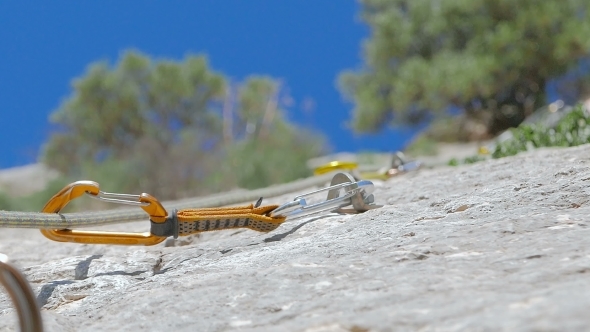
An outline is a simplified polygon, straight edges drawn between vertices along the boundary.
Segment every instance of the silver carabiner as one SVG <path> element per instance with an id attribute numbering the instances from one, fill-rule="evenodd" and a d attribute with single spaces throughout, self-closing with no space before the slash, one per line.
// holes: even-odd
<path id="1" fill-rule="evenodd" d="M 272 217 L 285 217 L 289 220 L 306 216 L 324 211 L 334 212 L 349 205 L 353 205 L 355 212 L 363 212 L 381 206 L 373 205 L 374 197 L 372 194 L 374 190 L 374 186 L 372 182 L 367 180 L 355 181 L 354 177 L 347 173 L 336 173 L 332 180 L 330 186 L 295 197 L 293 201 L 283 204 L 269 214 Z M 313 204 L 308 204 L 305 198 L 328 190 L 328 195 L 326 200 Z"/>
<path id="2" fill-rule="evenodd" d="M 28 282 L 22 273 L 8 262 L 6 255 L 0 254 L 0 284 L 2 284 L 11 298 L 19 318 L 20 332 L 43 332 L 43 324 L 40 311 L 37 302 L 36 298 Z"/>

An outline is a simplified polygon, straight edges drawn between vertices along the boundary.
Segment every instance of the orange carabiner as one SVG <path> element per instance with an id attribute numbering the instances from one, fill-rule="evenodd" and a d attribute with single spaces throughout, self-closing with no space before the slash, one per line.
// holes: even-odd
<path id="1" fill-rule="evenodd" d="M 138 199 L 135 201 L 126 201 L 118 199 L 112 199 L 108 198 L 103 200 L 128 204 L 131 203 L 138 205 L 149 214 L 151 221 L 158 223 L 166 222 L 167 212 L 158 200 L 149 194 L 133 195 L 113 194 L 100 192 L 98 183 L 91 181 L 78 181 L 68 185 L 50 199 L 45 206 L 42 211 L 48 213 L 58 213 L 72 200 L 84 194 L 88 194 L 99 199 L 103 196 L 113 196 Z M 144 245 L 154 245 L 164 241 L 166 237 L 158 236 L 154 235 L 149 232 L 139 233 L 117 232 L 89 231 L 83 231 L 67 229 L 42 229 L 41 232 L 44 236 L 52 240 L 60 242 L 70 242 L 90 244 Z"/>

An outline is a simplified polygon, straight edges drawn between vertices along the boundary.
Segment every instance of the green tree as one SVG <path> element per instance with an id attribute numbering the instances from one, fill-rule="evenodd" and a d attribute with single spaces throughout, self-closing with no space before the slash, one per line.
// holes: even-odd
<path id="1" fill-rule="evenodd" d="M 141 188 L 145 191 L 172 199 L 192 186 L 194 193 L 198 193 L 198 175 L 207 173 L 206 164 L 186 157 L 186 153 L 208 149 L 211 153 L 209 160 L 216 158 L 216 145 L 221 143 L 220 129 L 221 123 L 217 115 L 225 90 L 225 78 L 211 70 L 204 56 L 189 56 L 181 62 L 165 61 L 152 62 L 148 57 L 136 52 L 127 52 L 113 69 L 103 62 L 91 65 L 85 76 L 73 82 L 74 93 L 50 117 L 60 130 L 51 137 L 44 150 L 43 159 L 48 165 L 70 176 L 92 176 L 112 183 L 117 190 L 127 191 Z"/>
<path id="2" fill-rule="evenodd" d="M 450 104 L 462 108 L 466 117 L 477 119 L 486 125 L 490 134 L 495 134 L 508 127 L 516 126 L 529 114 L 546 102 L 544 93 L 547 81 L 563 74 L 580 60 L 590 55 L 590 5 L 587 0 L 538 1 L 534 0 L 456 0 L 442 1 L 420 0 L 361 0 L 363 21 L 371 28 L 370 38 L 364 42 L 364 66 L 360 70 L 343 72 L 339 79 L 340 91 L 355 104 L 352 122 L 357 131 L 377 131 L 387 124 L 415 124 L 431 116 L 444 113 Z"/>
<path id="3" fill-rule="evenodd" d="M 239 186 L 250 189 L 293 180 L 311 175 L 306 166 L 307 159 L 319 156 L 326 151 L 325 141 L 322 136 L 288 122 L 285 117 L 286 104 L 281 102 L 282 86 L 281 82 L 268 77 L 260 76 L 253 76 L 246 79 L 240 87 L 238 93 L 236 109 L 237 116 L 236 135 L 244 138 L 230 148 L 229 153 L 233 172 Z"/>
<path id="4" fill-rule="evenodd" d="M 161 199 L 170 199 L 219 191 L 238 186 L 251 188 L 294 179 L 306 175 L 305 161 L 323 150 L 323 139 L 287 122 L 279 101 L 280 83 L 268 77 L 252 77 L 233 88 L 223 75 L 212 70 L 204 56 L 189 56 L 181 61 L 153 60 L 137 52 L 126 52 L 114 67 L 102 61 L 91 65 L 85 75 L 73 81 L 73 92 L 51 116 L 51 120 L 58 128 L 44 147 L 41 160 L 69 178 L 97 180 L 105 190 L 125 192 L 147 192 Z M 237 100 L 232 102 L 232 89 L 237 91 Z"/>

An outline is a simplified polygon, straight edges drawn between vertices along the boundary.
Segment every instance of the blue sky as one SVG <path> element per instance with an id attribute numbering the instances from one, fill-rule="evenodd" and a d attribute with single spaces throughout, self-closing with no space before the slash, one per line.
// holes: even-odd
<path id="1" fill-rule="evenodd" d="M 201 0 L 197 1 L 27 1 L 0 1 L 0 110 L 2 117 L 0 168 L 22 165 L 36 161 L 38 150 L 50 134 L 48 117 L 71 92 L 70 83 L 73 78 L 81 76 L 89 63 L 99 60 L 116 62 L 122 51 L 132 48 L 157 58 L 181 59 L 188 53 L 208 55 L 213 68 L 236 80 L 252 74 L 267 74 L 284 80 L 297 104 L 290 110 L 289 118 L 295 122 L 321 130 L 328 136 L 333 151 L 389 151 L 401 148 L 411 139 L 412 132 L 387 131 L 378 135 L 355 136 L 346 126 L 353 105 L 344 102 L 335 85 L 335 80 L 340 70 L 359 67 L 361 63 L 361 42 L 368 34 L 368 29 L 358 21 L 358 3 L 353 0 L 302 0 L 282 1 L 260 0 Z M 317 106 L 311 114 L 302 111 L 302 100 L 312 98 Z"/>

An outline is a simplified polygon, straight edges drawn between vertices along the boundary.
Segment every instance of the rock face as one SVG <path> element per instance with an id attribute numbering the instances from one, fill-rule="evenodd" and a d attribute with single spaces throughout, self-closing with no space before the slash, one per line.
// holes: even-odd
<path id="1" fill-rule="evenodd" d="M 155 247 L 116 247 L 54 243 L 29 230 L 0 230 L 0 249 L 22 268 L 38 294 L 47 331 L 173 330 L 178 331 L 385 331 L 590 330 L 590 247 L 590 149 L 589 145 L 567 149 L 546 149 L 523 155 L 466 166 L 414 172 L 377 184 L 376 200 L 385 207 L 357 215 L 325 215 L 287 222 L 273 232 L 265 234 L 244 230 L 209 233 Z M 0 294 L 0 330 L 16 329 L 15 315 L 6 296 Z M 270 199 L 281 203 L 294 195 Z M 132 227 L 148 227 L 145 222 Z"/>
<path id="2" fill-rule="evenodd" d="M 40 163 L 0 170 L 0 190 L 6 192 L 10 192 L 11 196 L 22 196 L 34 193 L 43 190 L 48 182 L 58 177 L 58 172 L 48 168 L 44 165 Z"/>

